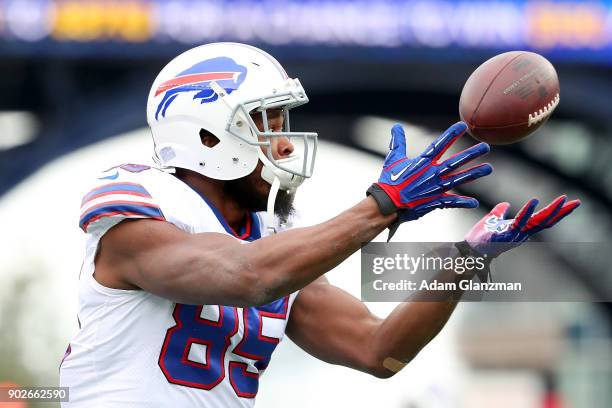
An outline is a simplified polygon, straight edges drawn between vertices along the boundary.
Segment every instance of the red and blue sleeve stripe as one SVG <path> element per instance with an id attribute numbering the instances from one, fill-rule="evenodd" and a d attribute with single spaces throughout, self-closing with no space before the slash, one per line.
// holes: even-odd
<path id="1" fill-rule="evenodd" d="M 159 220 L 165 220 L 164 214 L 156 203 L 152 201 L 151 196 L 143 186 L 133 183 L 114 183 L 98 187 L 90 192 L 84 197 L 83 202 L 84 208 L 81 215 L 79 225 L 82 230 L 86 232 L 90 224 L 105 217 L 140 218 L 147 218 Z M 97 199 L 102 199 L 97 203 L 90 203 Z"/>
<path id="2" fill-rule="evenodd" d="M 82 201 L 81 205 L 84 205 L 88 202 L 104 196 L 116 194 L 126 194 L 140 197 L 151 198 L 151 196 L 145 188 L 139 184 L 135 183 L 122 182 L 120 183 L 111 183 L 95 188 L 85 195 Z"/>

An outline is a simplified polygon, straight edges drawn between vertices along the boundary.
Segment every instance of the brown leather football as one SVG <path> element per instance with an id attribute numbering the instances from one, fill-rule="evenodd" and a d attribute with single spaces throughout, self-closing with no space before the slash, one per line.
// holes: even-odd
<path id="1" fill-rule="evenodd" d="M 525 51 L 511 51 L 493 57 L 478 67 L 467 80 L 462 91 L 459 106 L 460 117 L 468 126 L 469 133 L 478 140 L 497 145 L 514 143 L 528 136 L 545 123 L 559 103 L 559 83 L 556 71 L 551 63 L 539 54 Z"/>

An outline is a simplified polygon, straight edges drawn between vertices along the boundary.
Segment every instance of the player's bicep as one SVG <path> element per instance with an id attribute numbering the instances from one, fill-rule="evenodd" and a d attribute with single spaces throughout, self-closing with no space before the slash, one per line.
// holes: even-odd
<path id="1" fill-rule="evenodd" d="M 166 222 L 147 219 L 141 220 L 126 220 L 111 228 L 101 239 L 96 258 L 95 273 L 97 279 L 117 282 L 133 286 L 163 297 L 182 303 L 204 304 L 202 303 L 223 304 L 239 303 L 242 296 L 240 291 L 242 287 L 239 276 L 235 276 L 237 269 L 233 263 L 231 254 L 239 250 L 240 243 L 231 237 L 218 233 L 189 234 Z"/>
<path id="2" fill-rule="evenodd" d="M 293 305 L 287 330 L 289 337 L 298 345 L 308 353 L 322 360 L 333 364 L 337 364 L 368 372 L 375 361 L 369 342 L 380 323 L 381 319 L 373 315 L 361 301 L 341 289 L 330 284 L 324 276 L 317 280 L 301 290 Z"/>

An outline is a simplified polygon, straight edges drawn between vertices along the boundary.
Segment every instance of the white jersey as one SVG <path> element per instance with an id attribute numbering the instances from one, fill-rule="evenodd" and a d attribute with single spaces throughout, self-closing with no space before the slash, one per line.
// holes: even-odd
<path id="1" fill-rule="evenodd" d="M 106 171 L 83 200 L 80 225 L 87 235 L 86 253 L 79 283 L 79 331 L 71 341 L 60 368 L 60 385 L 69 388 L 70 402 L 61 404 L 66 408 L 119 407 L 174 407 L 189 408 L 253 407 L 258 388 L 258 379 L 269 363 L 273 351 L 282 338 L 296 293 L 261 307 L 240 308 L 216 305 L 188 305 L 180 304 L 144 291 L 111 289 L 101 285 L 93 277 L 94 259 L 100 238 L 113 226 L 125 219 L 150 218 L 171 223 L 187 233 L 218 232 L 248 241 L 259 238 L 266 232 L 261 214 L 251 213 L 243 230 L 235 234 L 214 207 L 194 190 L 172 175 L 147 166 L 125 165 Z"/>

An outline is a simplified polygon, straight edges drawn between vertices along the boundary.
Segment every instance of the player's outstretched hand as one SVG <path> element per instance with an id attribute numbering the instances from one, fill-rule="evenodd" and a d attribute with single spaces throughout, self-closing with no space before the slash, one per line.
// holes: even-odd
<path id="1" fill-rule="evenodd" d="M 447 193 L 451 189 L 490 174 L 493 170 L 490 164 L 482 164 L 459 170 L 465 164 L 489 152 L 489 144 L 480 143 L 458 153 L 443 161 L 441 157 L 456 140 L 464 134 L 467 128 L 466 123 L 458 122 L 452 126 L 432 143 L 420 156 L 410 159 L 406 155 L 406 140 L 403 128 L 399 124 L 394 125 L 391 131 L 392 136 L 388 153 L 379 180 L 367 190 L 377 201 L 383 214 L 399 213 L 399 223 L 417 219 L 435 209 L 442 208 L 474 208 L 478 206 L 478 202 L 475 198 Z"/>
<path id="2" fill-rule="evenodd" d="M 508 250 L 517 246 L 541 230 L 552 227 L 569 214 L 581 204 L 580 200 L 567 201 L 567 196 L 562 195 L 540 210 L 534 213 L 538 200 L 534 198 L 528 201 L 522 208 L 514 219 L 505 219 L 510 204 L 506 202 L 498 204 L 469 231 L 465 239 L 469 246 L 478 253 L 493 258 Z"/>

